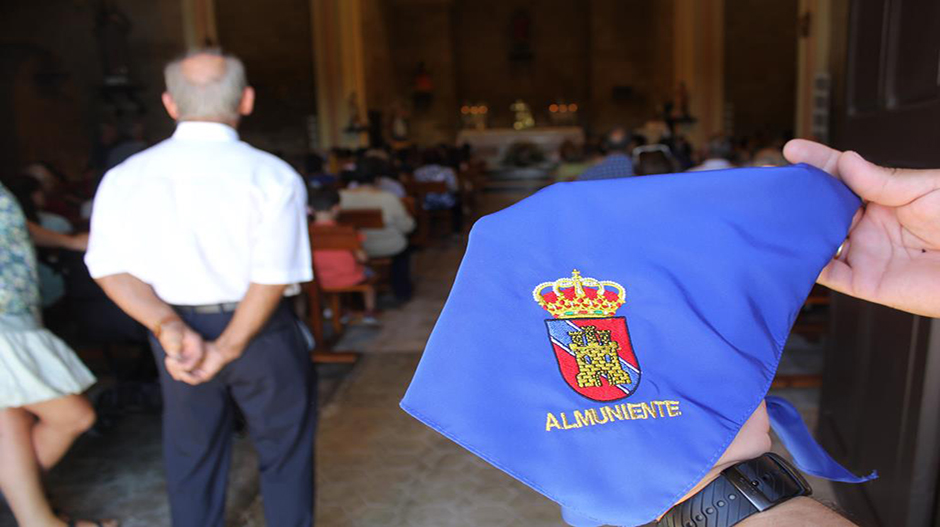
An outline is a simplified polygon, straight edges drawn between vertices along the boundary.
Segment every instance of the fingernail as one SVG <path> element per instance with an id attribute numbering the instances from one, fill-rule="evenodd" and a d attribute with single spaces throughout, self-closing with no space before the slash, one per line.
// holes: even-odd
<path id="1" fill-rule="evenodd" d="M 849 151 L 845 152 L 845 154 L 850 156 L 855 157 L 862 161 L 866 163 L 868 163 L 868 161 L 856 151 Z"/>

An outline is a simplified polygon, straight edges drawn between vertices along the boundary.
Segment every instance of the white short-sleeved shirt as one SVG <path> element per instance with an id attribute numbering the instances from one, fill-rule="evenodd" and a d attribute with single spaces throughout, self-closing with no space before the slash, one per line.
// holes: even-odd
<path id="1" fill-rule="evenodd" d="M 198 305 L 240 301 L 251 284 L 295 284 L 313 279 L 306 215 L 306 192 L 301 178 L 286 162 L 240 141 L 237 132 L 227 125 L 207 122 L 181 122 L 172 137 L 132 157 L 108 172 L 97 191 L 91 221 L 91 233 L 85 262 L 93 278 L 126 272 L 151 285 L 162 300 L 175 305 Z"/>

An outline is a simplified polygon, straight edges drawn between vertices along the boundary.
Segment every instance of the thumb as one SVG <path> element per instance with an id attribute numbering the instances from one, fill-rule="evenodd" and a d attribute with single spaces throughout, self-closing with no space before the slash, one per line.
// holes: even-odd
<path id="1" fill-rule="evenodd" d="M 855 152 L 846 152 L 840 157 L 838 165 L 842 180 L 856 193 L 865 200 L 887 206 L 903 206 L 940 187 L 940 170 L 924 170 L 885 168 L 867 161 Z"/>
<path id="2" fill-rule="evenodd" d="M 795 164 L 806 163 L 816 167 L 838 177 L 838 162 L 841 152 L 819 143 L 802 139 L 793 139 L 784 146 L 783 153 L 788 162 Z"/>

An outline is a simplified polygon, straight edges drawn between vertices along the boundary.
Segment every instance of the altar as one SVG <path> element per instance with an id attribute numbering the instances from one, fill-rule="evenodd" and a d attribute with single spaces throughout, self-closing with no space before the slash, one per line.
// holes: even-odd
<path id="1" fill-rule="evenodd" d="M 572 126 L 570 127 L 544 127 L 519 130 L 511 128 L 498 128 L 482 130 L 469 129 L 461 130 L 457 135 L 457 145 L 469 144 L 473 149 L 475 157 L 486 162 L 489 167 L 494 168 L 499 166 L 507 150 L 513 143 L 526 142 L 540 146 L 547 158 L 552 156 L 564 141 L 569 140 L 578 145 L 583 144 L 585 140 L 584 132 L 581 127 Z"/>

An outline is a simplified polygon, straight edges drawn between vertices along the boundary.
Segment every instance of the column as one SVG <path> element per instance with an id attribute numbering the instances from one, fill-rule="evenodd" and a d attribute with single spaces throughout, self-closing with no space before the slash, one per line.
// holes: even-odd
<path id="1" fill-rule="evenodd" d="M 674 14 L 674 62 L 676 83 L 684 82 L 690 95 L 690 113 L 698 121 L 685 132 L 696 148 L 702 147 L 711 135 L 722 132 L 724 123 L 724 0 L 676 0 Z"/>
<path id="2" fill-rule="evenodd" d="M 219 45 L 218 38 L 214 5 L 214 0 L 181 0 L 183 17 L 184 39 L 187 48 L 193 48 Z"/>
<path id="3" fill-rule="evenodd" d="M 831 84 L 830 57 L 832 13 L 833 8 L 831 0 L 800 0 L 798 9 L 800 25 L 798 35 L 795 133 L 796 137 L 811 138 L 825 142 L 829 141 L 829 102 L 831 94 Z"/>
<path id="4" fill-rule="evenodd" d="M 367 122 L 367 104 L 366 100 L 361 0 L 311 0 L 312 32 L 317 88 L 317 124 L 320 148 L 341 147 L 355 148 L 367 145 L 367 133 L 352 131 L 351 126 L 365 126 Z"/>

